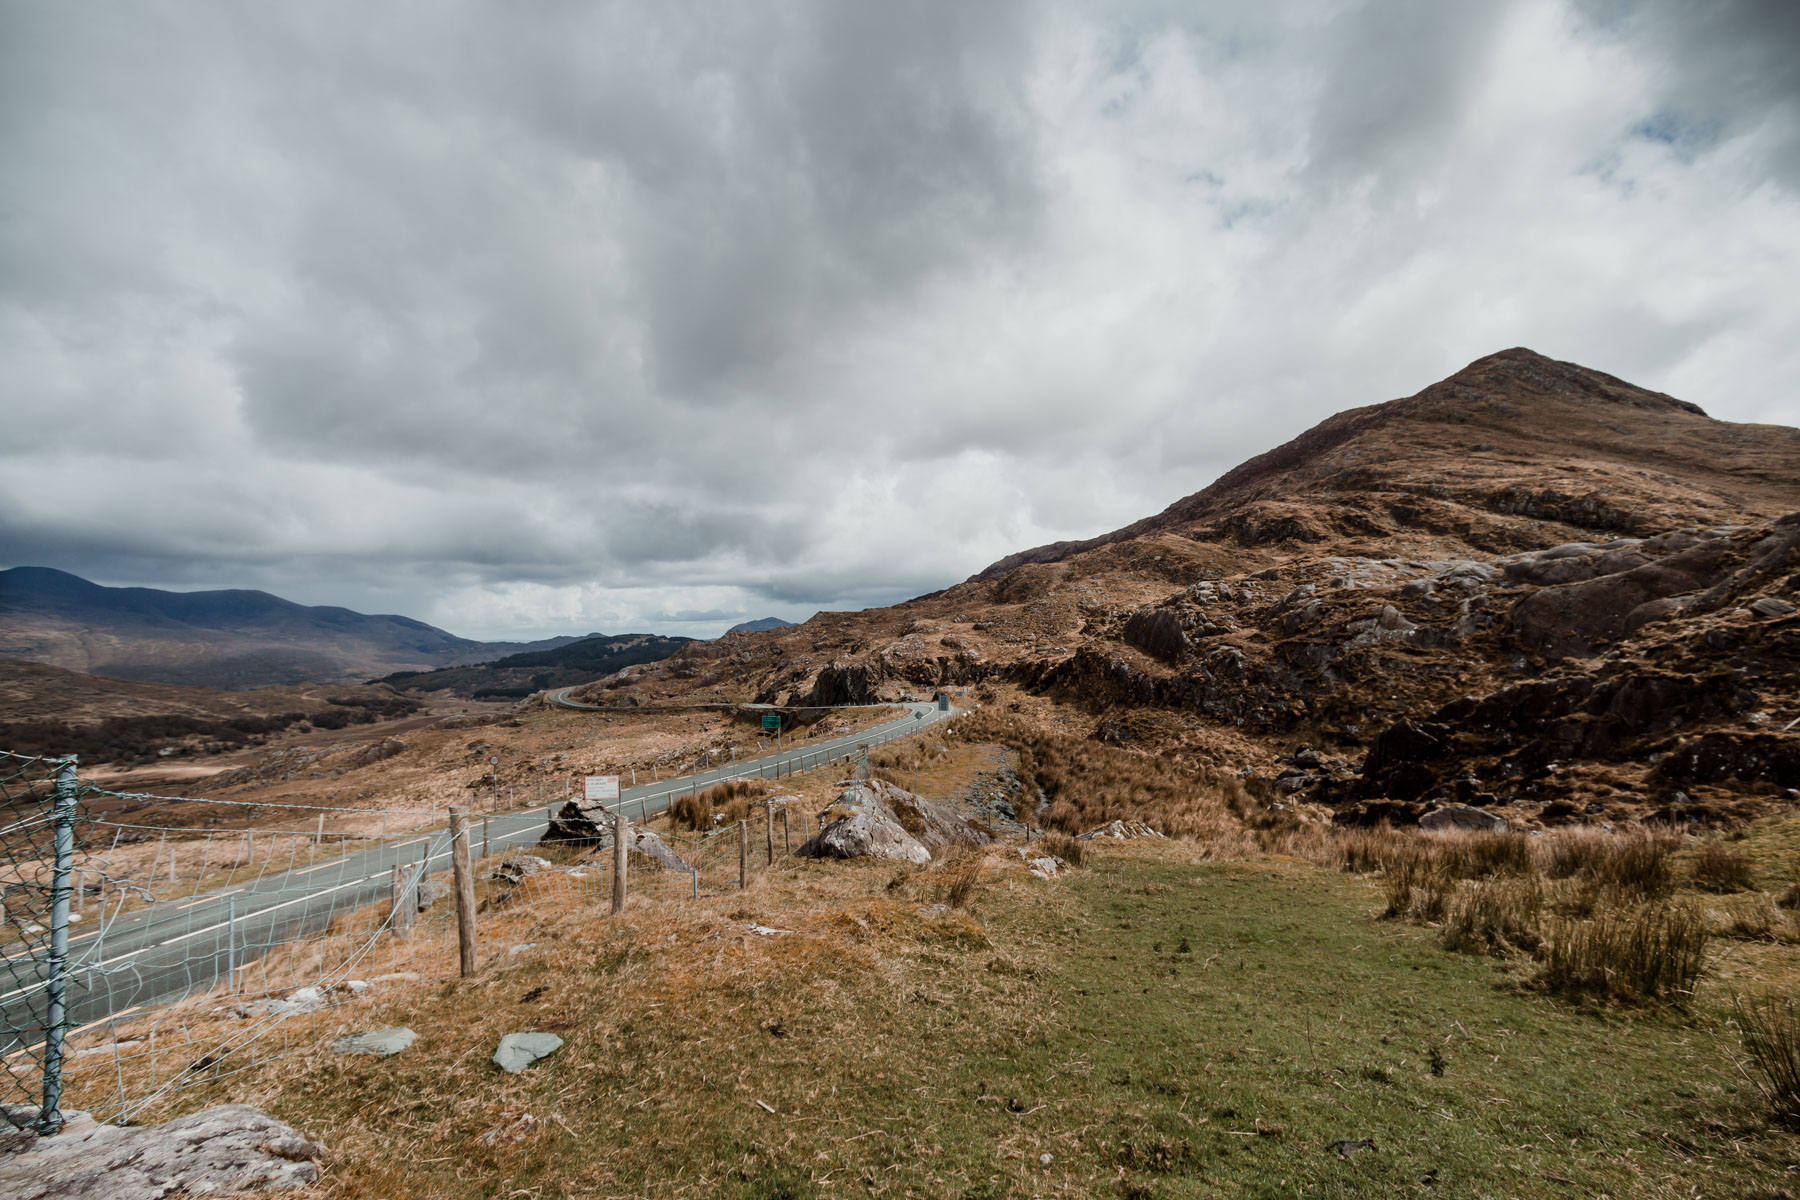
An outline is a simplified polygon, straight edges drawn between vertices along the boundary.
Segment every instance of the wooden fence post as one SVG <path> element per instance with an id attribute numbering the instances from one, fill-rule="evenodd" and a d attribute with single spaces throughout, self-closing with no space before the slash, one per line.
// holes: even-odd
<path id="1" fill-rule="evenodd" d="M 402 864 L 396 864 L 392 870 L 391 893 L 391 931 L 396 934 L 404 933 L 411 928 L 418 903 L 410 897 L 411 890 L 406 883 L 406 867 Z"/>
<path id="2" fill-rule="evenodd" d="M 314 840 L 314 846 L 322 846 L 324 822 L 325 818 L 323 813 L 318 817 Z"/>
<path id="3" fill-rule="evenodd" d="M 765 807 L 765 843 L 766 865 L 773 866 L 773 820 L 774 812 L 773 805 Z"/>
<path id="4" fill-rule="evenodd" d="M 466 806 L 452 806 L 449 811 L 453 872 L 454 877 L 461 976 L 472 977 L 477 971 L 474 882 L 471 861 Z"/>
<path id="5" fill-rule="evenodd" d="M 483 822 L 483 844 L 482 857 L 485 858 L 490 853 L 491 833 L 491 817 L 484 817 Z"/>
<path id="6" fill-rule="evenodd" d="M 614 849 L 614 872 L 611 908 L 613 915 L 621 912 L 625 906 L 627 891 L 628 848 L 630 836 L 628 819 L 621 809 L 614 812 L 613 830 L 615 842 Z"/>
<path id="7" fill-rule="evenodd" d="M 792 853 L 789 814 L 788 809 L 784 805 L 782 812 L 784 855 L 791 857 Z"/>
<path id="8" fill-rule="evenodd" d="M 748 878 L 749 844 L 748 821 L 744 819 L 739 821 L 739 877 L 740 889 L 747 888 Z"/>

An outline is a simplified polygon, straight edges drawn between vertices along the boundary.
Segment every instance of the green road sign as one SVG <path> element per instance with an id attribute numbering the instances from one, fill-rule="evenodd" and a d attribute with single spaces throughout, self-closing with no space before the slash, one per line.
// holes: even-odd
<path id="1" fill-rule="evenodd" d="M 762 727 L 766 730 L 775 730 L 780 728 L 781 722 L 780 715 L 775 713 L 767 713 L 762 716 Z"/>

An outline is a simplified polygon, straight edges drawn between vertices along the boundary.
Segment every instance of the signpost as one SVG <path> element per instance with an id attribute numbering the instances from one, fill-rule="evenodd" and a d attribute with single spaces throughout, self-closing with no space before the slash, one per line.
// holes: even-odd
<path id="1" fill-rule="evenodd" d="M 772 712 L 762 715 L 762 728 L 766 731 L 772 730 L 777 733 L 778 749 L 781 741 L 781 715 Z"/>
<path id="2" fill-rule="evenodd" d="M 620 781 L 617 775 L 607 775 L 605 776 L 587 776 L 584 780 L 584 801 L 615 802 L 620 799 Z"/>

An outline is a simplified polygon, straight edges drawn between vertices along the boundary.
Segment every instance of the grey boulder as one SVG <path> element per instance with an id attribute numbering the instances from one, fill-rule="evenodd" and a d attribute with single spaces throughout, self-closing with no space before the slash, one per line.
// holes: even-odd
<path id="1" fill-rule="evenodd" d="M 1504 832 L 1507 828 L 1507 822 L 1499 816 L 1471 806 L 1452 804 L 1433 809 L 1419 817 L 1420 828 L 1428 830 L 1465 830 L 1495 832 Z"/>
<path id="2" fill-rule="evenodd" d="M 538 1032 L 504 1034 L 491 1061 L 509 1073 L 517 1073 L 559 1050 L 564 1044 L 563 1039 L 554 1034 Z"/>
<path id="3" fill-rule="evenodd" d="M 822 818 L 822 830 L 794 852 L 800 857 L 827 858 L 874 857 L 923 864 L 953 845 L 985 845 L 994 840 L 950 810 L 882 780 L 870 780 L 847 788 Z"/>

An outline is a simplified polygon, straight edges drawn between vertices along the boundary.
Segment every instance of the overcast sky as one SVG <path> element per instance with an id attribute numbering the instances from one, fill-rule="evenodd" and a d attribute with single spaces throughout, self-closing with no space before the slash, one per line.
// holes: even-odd
<path id="1" fill-rule="evenodd" d="M 113 585 L 264 588 L 300 601 L 403 613 L 479 638 L 648 630 L 710 636 L 739 619 L 886 603 L 954 583 L 1012 550 L 1108 530 L 1151 513 L 1339 409 L 1409 394 L 1487 353 L 1520 344 L 1692 400 L 1724 420 L 1800 423 L 1800 6 L 1791 0 L 1191 3 L 320 3 L 0 3 L 0 565 L 55 565 Z"/>

